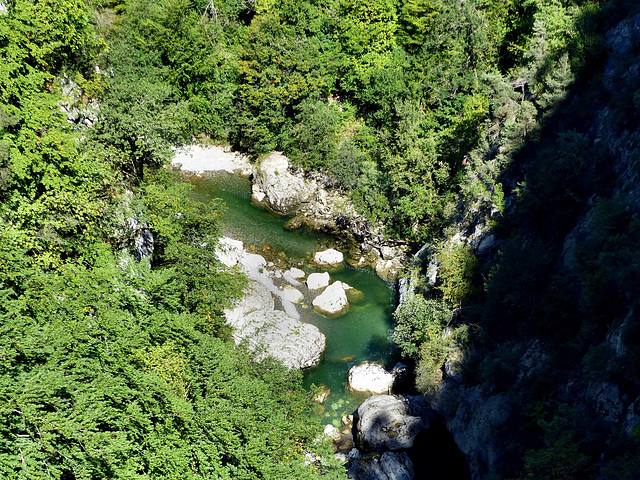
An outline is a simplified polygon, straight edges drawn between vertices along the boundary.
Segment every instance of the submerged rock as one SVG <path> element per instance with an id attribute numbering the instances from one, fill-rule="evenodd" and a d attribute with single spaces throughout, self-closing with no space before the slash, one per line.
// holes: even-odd
<path id="1" fill-rule="evenodd" d="M 337 281 L 326 288 L 324 292 L 314 299 L 312 303 L 315 311 L 330 318 L 336 318 L 346 313 L 349 309 L 349 304 L 345 290 L 342 282 Z"/>
<path id="2" fill-rule="evenodd" d="M 408 400 L 388 395 L 378 395 L 366 399 L 358 408 L 359 419 L 357 428 L 359 445 L 364 450 L 378 452 L 411 448 L 419 432 L 428 427 L 421 417 L 411 415 L 409 404 Z"/>
<path id="3" fill-rule="evenodd" d="M 352 303 L 357 303 L 361 302 L 365 300 L 365 296 L 363 292 L 355 288 L 348 285 L 343 282 L 343 286 L 349 302 Z"/>
<path id="4" fill-rule="evenodd" d="M 367 392 L 375 394 L 387 394 L 391 392 L 395 379 L 394 375 L 386 371 L 382 365 L 372 362 L 367 362 L 353 367 L 349 370 L 348 377 L 348 385 L 351 390 L 355 392 Z"/>
<path id="5" fill-rule="evenodd" d="M 329 396 L 331 394 L 331 390 L 326 384 L 322 383 L 317 386 L 318 390 L 317 392 L 312 399 L 312 402 L 319 404 L 323 404 Z"/>

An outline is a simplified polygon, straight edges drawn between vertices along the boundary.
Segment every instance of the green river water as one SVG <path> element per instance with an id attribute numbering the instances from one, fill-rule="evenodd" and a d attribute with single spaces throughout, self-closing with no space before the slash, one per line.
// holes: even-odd
<path id="1" fill-rule="evenodd" d="M 346 268 L 340 271 L 331 273 L 332 280 L 340 280 L 362 291 L 365 295 L 364 301 L 352 305 L 348 313 L 337 319 L 328 319 L 314 312 L 312 308 L 300 308 L 301 319 L 318 327 L 327 338 L 327 347 L 320 365 L 303 373 L 306 386 L 325 384 L 331 389 L 331 394 L 317 413 L 324 423 L 332 423 L 339 426 L 342 415 L 352 413 L 364 397 L 358 398 L 345 389 L 349 368 L 366 360 L 376 361 L 391 369 L 397 356 L 390 339 L 391 317 L 395 303 L 394 288 L 369 270 Z M 243 241 L 246 249 L 262 254 L 268 251 L 267 259 L 286 266 L 297 265 L 308 273 L 315 271 L 308 263 L 314 251 L 331 246 L 340 250 L 341 243 L 338 239 L 313 233 L 307 230 L 286 231 L 283 226 L 287 219 L 253 207 L 250 203 L 251 190 L 250 181 L 239 176 L 222 173 L 193 178 L 194 192 L 202 202 L 218 197 L 225 202 L 227 209 L 222 218 L 223 234 Z"/>

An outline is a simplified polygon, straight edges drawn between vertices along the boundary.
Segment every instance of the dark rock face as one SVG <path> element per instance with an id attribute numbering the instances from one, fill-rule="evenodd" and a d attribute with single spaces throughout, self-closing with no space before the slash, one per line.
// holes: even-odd
<path id="1" fill-rule="evenodd" d="M 399 398 L 389 395 L 377 395 L 369 398 L 362 403 L 358 409 L 359 420 L 357 425 L 358 435 L 358 444 L 363 450 L 380 452 L 392 450 L 398 450 L 411 448 L 418 433 L 427 428 L 430 424 L 422 418 L 411 414 L 410 403 L 407 399 Z"/>
<path id="2" fill-rule="evenodd" d="M 381 456 L 363 455 L 358 454 L 351 457 L 348 463 L 348 478 L 360 480 L 410 480 L 414 479 L 414 469 L 411 461 L 406 453 L 385 452 Z"/>

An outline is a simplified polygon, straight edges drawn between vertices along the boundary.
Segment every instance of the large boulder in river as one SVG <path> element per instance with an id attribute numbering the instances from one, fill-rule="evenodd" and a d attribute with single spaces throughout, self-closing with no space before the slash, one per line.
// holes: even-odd
<path id="1" fill-rule="evenodd" d="M 312 303 L 315 311 L 330 318 L 336 318 L 346 313 L 349 309 L 349 304 L 345 290 L 342 282 L 336 281 L 325 289 L 324 292 L 314 299 Z"/>
<path id="2" fill-rule="evenodd" d="M 302 203 L 306 202 L 315 195 L 316 188 L 314 184 L 308 184 L 302 177 L 293 175 L 289 171 L 289 160 L 280 152 L 274 152 L 262 161 L 254 177 L 252 187 L 252 202 L 277 214 L 286 215 L 294 213 Z"/>
<path id="3" fill-rule="evenodd" d="M 355 392 L 366 392 L 374 394 L 386 394 L 390 393 L 396 377 L 391 373 L 387 372 L 382 365 L 374 362 L 365 362 L 350 369 L 348 375 L 348 385 L 351 390 Z"/>
<path id="4" fill-rule="evenodd" d="M 308 368 L 318 364 L 326 346 L 326 338 L 317 327 L 302 322 L 293 316 L 295 309 L 289 313 L 282 311 L 274 310 L 275 303 L 272 289 L 280 292 L 263 278 L 262 282 L 253 278 L 245 291 L 245 295 L 237 304 L 235 308 L 225 310 L 225 317 L 228 324 L 234 328 L 233 337 L 236 344 L 246 342 L 252 350 L 256 351 L 258 360 L 267 356 L 274 357 L 290 368 Z M 247 263 L 254 267 L 256 262 L 260 264 L 257 258 L 249 257 Z M 280 298 L 282 305 L 286 308 L 286 298 Z"/>
<path id="5" fill-rule="evenodd" d="M 255 281 L 251 281 L 245 291 L 245 295 L 237 304 L 234 309 L 226 309 L 224 312 L 227 324 L 237 329 L 241 328 L 248 315 L 257 311 L 269 311 L 274 309 L 274 300 L 270 291 L 262 284 Z M 242 336 L 238 335 L 237 331 L 233 334 L 237 344 L 242 340 Z"/>
<path id="6" fill-rule="evenodd" d="M 357 428 L 359 445 L 363 450 L 380 452 L 394 450 L 407 449 L 413 446 L 416 436 L 427 426 L 421 417 L 411 415 L 409 400 L 388 395 L 369 396 L 357 409 L 359 419 Z"/>

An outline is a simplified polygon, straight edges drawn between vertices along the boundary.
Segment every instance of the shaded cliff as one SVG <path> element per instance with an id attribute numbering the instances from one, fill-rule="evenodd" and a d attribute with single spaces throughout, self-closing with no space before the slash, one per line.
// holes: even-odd
<path id="1" fill-rule="evenodd" d="M 464 303 L 455 322 L 473 327 L 474 335 L 459 369 L 446 369 L 432 400 L 469 463 L 473 478 L 635 478 L 640 467 L 636 452 L 640 446 L 640 295 L 640 181 L 640 17 L 637 6 L 619 1 L 602 10 L 597 24 L 602 40 L 600 51 L 583 69 L 581 77 L 568 92 L 567 98 L 543 120 L 543 128 L 516 152 L 501 178 L 505 193 L 506 212 L 491 230 L 494 254 L 476 251 L 481 261 L 474 283 L 483 288 Z"/>

